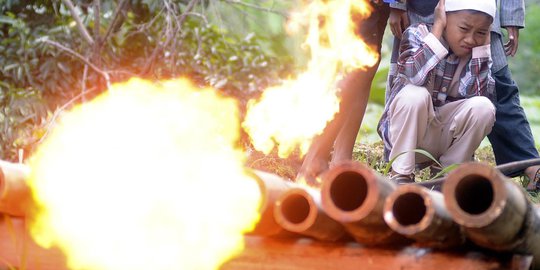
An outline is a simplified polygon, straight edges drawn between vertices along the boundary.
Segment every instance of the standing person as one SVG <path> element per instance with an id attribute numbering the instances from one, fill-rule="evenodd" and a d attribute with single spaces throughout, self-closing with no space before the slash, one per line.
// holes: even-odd
<path id="1" fill-rule="evenodd" d="M 375 65 L 364 70 L 356 70 L 346 75 L 344 79 L 339 83 L 341 98 L 340 109 L 332 121 L 328 124 L 323 133 L 315 138 L 305 157 L 296 179 L 300 180 L 302 179 L 313 185 L 318 185 L 316 178 L 321 173 L 332 165 L 343 161 L 352 159 L 352 153 L 354 145 L 366 108 L 368 100 L 372 81 L 380 63 L 380 56 L 378 61 Z M 380 1 L 370 0 L 372 11 L 368 18 L 361 22 L 359 22 L 358 33 L 364 40 L 368 44 L 374 48 L 380 54 L 383 35 L 385 30 L 390 10 L 389 5 Z"/>
<path id="2" fill-rule="evenodd" d="M 520 104 L 518 85 L 514 81 L 508 67 L 507 56 L 515 56 L 519 43 L 519 29 L 524 27 L 525 6 L 523 0 L 501 0 L 499 11 L 496 15 L 491 31 L 491 47 L 493 63 L 492 68 L 492 75 L 495 80 L 496 94 L 496 121 L 492 130 L 488 137 L 492 145 L 497 165 L 504 164 L 510 162 L 525 160 L 539 157 L 529 123 L 523 109 Z M 439 0 L 410 0 L 406 3 L 396 3 L 391 5 L 391 12 L 389 20 L 390 29 L 396 38 L 401 38 L 402 30 L 409 24 L 422 23 L 433 24 L 433 10 Z M 523 173 L 529 180 L 528 190 L 540 191 L 540 166 L 532 166 L 523 171 L 510 172 L 510 176 L 516 176 Z M 397 49 L 394 45 L 389 78 L 389 82 L 395 70 L 395 62 Z M 508 36 L 508 42 L 503 44 L 501 27 L 506 29 Z"/>
<path id="3" fill-rule="evenodd" d="M 414 24 L 407 28 L 403 34 L 400 44 L 395 78 L 390 85 L 384 111 L 378 126 L 379 133 L 384 142 L 387 158 L 394 159 L 390 176 L 392 180 L 398 183 L 414 183 L 414 171 L 416 163 L 421 162 L 422 156 L 417 157 L 413 150 L 418 148 L 423 149 L 438 159 L 443 166 L 470 161 L 476 149 L 491 129 L 495 120 L 495 107 L 489 99 L 494 99 L 495 83 L 491 75 L 490 27 L 495 17 L 496 7 L 494 0 L 441 0 L 435 8 L 433 26 L 422 24 Z"/>

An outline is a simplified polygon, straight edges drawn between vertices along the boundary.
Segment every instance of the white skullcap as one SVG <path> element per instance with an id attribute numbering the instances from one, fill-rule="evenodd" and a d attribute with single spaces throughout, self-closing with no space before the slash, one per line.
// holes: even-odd
<path id="1" fill-rule="evenodd" d="M 496 12 L 496 0 L 445 0 L 445 7 L 447 12 L 451 11 L 468 10 L 474 10 L 482 12 L 487 14 L 494 19 Z"/>

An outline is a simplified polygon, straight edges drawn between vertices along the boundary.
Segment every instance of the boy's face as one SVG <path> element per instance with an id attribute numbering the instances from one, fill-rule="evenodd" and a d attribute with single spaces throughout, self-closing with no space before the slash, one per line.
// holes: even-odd
<path id="1" fill-rule="evenodd" d="M 451 12 L 447 13 L 447 22 L 444 37 L 448 43 L 450 48 L 457 56 L 462 57 L 468 56 L 472 54 L 472 48 L 475 47 L 486 44 L 486 41 L 489 36 L 489 31 L 492 20 L 491 17 L 486 14 L 467 10 L 460 10 L 462 11 Z"/>

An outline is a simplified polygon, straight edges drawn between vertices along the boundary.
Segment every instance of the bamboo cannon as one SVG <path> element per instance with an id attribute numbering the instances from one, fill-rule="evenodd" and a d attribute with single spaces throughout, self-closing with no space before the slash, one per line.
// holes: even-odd
<path id="1" fill-rule="evenodd" d="M 435 250 L 430 248 L 410 246 L 400 249 L 391 249 L 369 248 L 357 243 L 325 242 L 308 239 L 266 237 L 255 235 L 245 236 L 245 249 L 218 268 L 222 270 L 269 270 L 273 269 L 302 270 L 326 270 L 330 269 L 349 270 L 399 270 L 403 269 L 412 270 L 440 269 L 449 270 L 483 270 L 504 269 L 527 270 L 527 266 L 514 268 L 515 255 L 507 254 L 499 254 L 495 255 L 473 250 Z M 67 259 L 61 250 L 57 248 L 46 249 L 37 245 L 30 236 L 27 230 L 28 226 L 22 218 L 10 218 L 9 221 L 0 217 L 0 269 L 55 270 L 68 270 Z"/>
<path id="2" fill-rule="evenodd" d="M 387 179 L 378 174 L 370 168 L 360 163 L 352 161 L 348 161 L 337 165 L 326 172 L 322 177 L 323 181 L 321 189 L 322 205 L 326 213 L 335 220 L 343 224 L 346 229 L 357 242 L 368 245 L 383 245 L 407 243 L 406 238 L 400 235 L 389 227 L 384 220 L 383 216 L 384 204 L 386 198 L 396 189 L 396 185 Z"/>
<path id="3" fill-rule="evenodd" d="M 320 191 L 307 187 L 297 187 L 289 190 L 280 196 L 276 202 L 274 213 L 275 218 L 278 224 L 287 230 L 296 233 L 312 237 L 319 240 L 328 241 L 336 241 L 346 238 L 346 232 L 342 225 L 328 216 L 322 209 L 320 201 Z"/>
<path id="4" fill-rule="evenodd" d="M 469 239 L 480 246 L 499 251 L 510 251 L 515 253 L 533 255 L 533 269 L 540 269 L 540 213 L 538 207 L 529 202 L 524 193 L 523 188 L 504 176 L 496 169 L 486 164 L 472 162 L 463 164 L 448 175 L 447 180 L 443 187 L 443 192 L 448 210 L 455 221 L 463 226 Z"/>
<path id="5" fill-rule="evenodd" d="M 290 234 L 277 223 L 274 217 L 274 210 L 277 199 L 284 193 L 295 185 L 294 183 L 287 181 L 276 175 L 258 170 L 250 170 L 252 177 L 258 184 L 261 194 L 261 203 L 259 211 L 261 216 L 259 221 L 253 230 L 250 234 L 265 236 L 286 236 Z"/>
<path id="6" fill-rule="evenodd" d="M 31 201 L 31 194 L 30 189 L 27 184 L 27 180 L 30 172 L 30 168 L 23 164 L 7 162 L 7 161 L 0 160 L 0 213 L 3 213 L 14 216 L 24 216 L 28 210 L 28 207 Z"/>
<path id="7" fill-rule="evenodd" d="M 412 185 L 397 188 L 394 184 L 360 163 L 350 162 L 336 166 L 323 176 L 323 191 L 302 187 L 272 174 L 259 171 L 251 171 L 262 192 L 261 219 L 253 233 L 245 237 L 247 248 L 241 254 L 225 264 L 221 269 L 352 269 L 432 269 L 438 267 L 449 269 L 529 269 L 530 254 L 534 255 L 536 269 L 540 265 L 537 261 L 540 223 L 538 208 L 527 202 L 521 190 L 490 168 L 464 168 L 462 176 L 449 177 L 449 184 L 454 186 L 454 190 L 444 192 L 445 198 L 455 197 L 455 205 L 469 216 L 484 215 L 480 218 L 463 223 L 483 226 L 466 227 L 467 235 L 473 239 L 483 240 L 486 248 L 511 252 L 491 254 L 485 251 L 459 251 L 443 252 L 429 248 L 413 246 L 397 248 L 397 244 L 406 243 L 404 238 L 387 225 L 384 218 L 387 202 L 396 196 L 394 208 L 420 209 L 422 199 L 439 206 L 440 194 L 422 191 L 408 195 L 414 202 L 397 202 L 401 196 L 395 195 L 402 190 L 415 190 Z M 59 249 L 44 249 L 35 244 L 28 233 L 24 218 L 10 216 L 18 212 L 6 206 L 14 207 L 24 215 L 26 199 L 31 199 L 26 181 L 29 169 L 24 165 L 0 161 L 0 179 L 1 209 L 9 209 L 0 218 L 0 268 L 43 269 L 67 269 L 65 256 Z M 276 239 L 270 236 L 285 234 L 289 231 L 313 237 L 315 239 Z M 343 242 L 323 243 L 315 240 L 336 241 L 348 237 L 347 231 L 357 233 L 354 237 L 359 243 Z M 427 206 L 424 214 L 406 218 L 404 223 L 413 223 L 421 216 L 423 221 L 430 211 Z M 325 199 L 336 211 L 332 214 L 344 221 L 335 221 L 325 208 Z M 363 244 L 396 244 L 387 249 L 369 248 Z M 425 231 L 430 231 L 440 217 L 436 206 L 433 219 Z M 513 232 L 514 237 L 503 237 Z M 497 220 L 504 216 L 503 223 Z"/>
<path id="8" fill-rule="evenodd" d="M 466 239 L 464 233 L 461 228 L 452 218 L 446 208 L 443 196 L 440 192 L 430 190 L 424 187 L 416 185 L 401 185 L 386 199 L 384 207 L 384 218 L 389 227 L 395 231 L 405 236 L 414 240 L 421 245 L 436 248 L 452 248 L 464 244 Z"/>

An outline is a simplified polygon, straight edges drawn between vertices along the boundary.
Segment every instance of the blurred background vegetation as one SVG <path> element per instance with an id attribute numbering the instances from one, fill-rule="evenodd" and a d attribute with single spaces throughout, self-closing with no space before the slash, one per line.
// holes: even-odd
<path id="1" fill-rule="evenodd" d="M 50 130 L 57 116 L 74 105 L 90 99 L 106 89 L 109 84 L 136 76 L 152 80 L 161 80 L 182 76 L 189 77 L 198 84 L 213 86 L 224 94 L 238 99 L 242 105 L 248 99 L 256 96 L 269 85 L 275 84 L 282 78 L 291 73 L 294 62 L 289 50 L 292 46 L 281 28 L 289 7 L 273 1 L 186 0 L 0 0 L 0 159 L 17 160 L 22 149 L 27 156 Z"/>
<path id="2" fill-rule="evenodd" d="M 0 0 L 0 159 L 17 160 L 21 151 L 27 156 L 51 129 L 57 116 L 74 105 L 90 99 L 106 89 L 107 85 L 135 76 L 155 80 L 186 76 L 201 85 L 211 85 L 226 95 L 235 97 L 243 104 L 250 98 L 258 96 L 268 85 L 276 84 L 302 66 L 306 59 L 302 46 L 302 35 L 288 36 L 284 26 L 291 11 L 299 7 L 301 0 L 106 0 Z M 522 93 L 522 103 L 526 111 L 538 144 L 540 140 L 540 31 L 540 0 L 525 0 L 527 7 L 526 28 L 521 31 L 518 56 L 510 60 L 510 67 Z M 375 131 L 376 124 L 382 111 L 391 38 L 387 30 L 379 71 L 373 84 L 371 100 L 358 140 L 355 157 L 377 167 L 381 160 L 380 156 L 366 153 L 380 153 L 379 139 Z M 294 169 L 280 168 L 282 176 L 294 177 Z M 255 158 L 258 166 L 265 166 L 276 160 Z M 374 160 L 365 160 L 369 156 Z"/>

